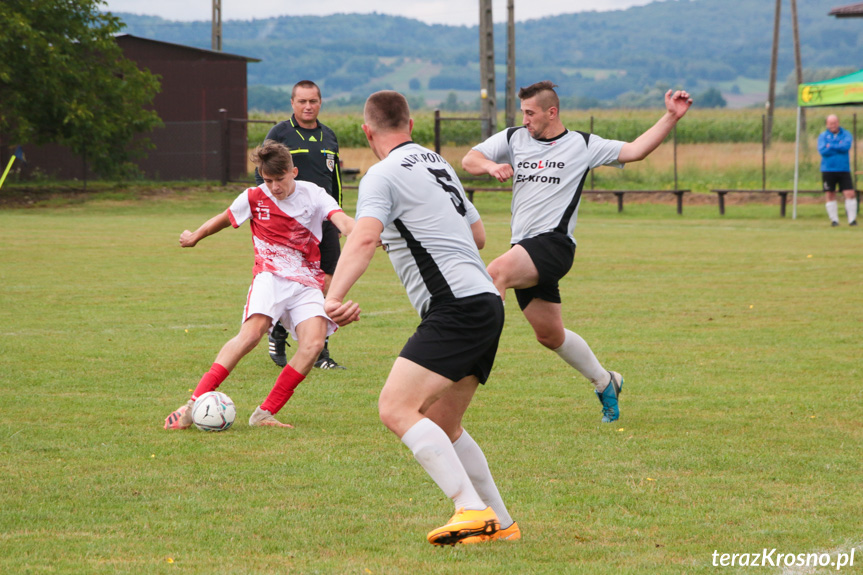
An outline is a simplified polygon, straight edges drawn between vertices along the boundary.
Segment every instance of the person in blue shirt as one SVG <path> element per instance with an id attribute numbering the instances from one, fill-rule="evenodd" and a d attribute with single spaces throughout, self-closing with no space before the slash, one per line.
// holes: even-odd
<path id="1" fill-rule="evenodd" d="M 836 195 L 836 189 L 841 190 L 845 198 L 845 208 L 849 226 L 857 226 L 856 218 L 858 206 L 854 184 L 850 169 L 849 154 L 853 141 L 853 136 L 848 131 L 841 127 L 837 116 L 831 114 L 826 119 L 826 130 L 819 135 L 817 144 L 818 150 L 822 157 L 821 166 L 823 187 L 826 197 L 826 210 L 831 221 L 831 225 L 835 227 L 839 225 L 838 206 Z"/>

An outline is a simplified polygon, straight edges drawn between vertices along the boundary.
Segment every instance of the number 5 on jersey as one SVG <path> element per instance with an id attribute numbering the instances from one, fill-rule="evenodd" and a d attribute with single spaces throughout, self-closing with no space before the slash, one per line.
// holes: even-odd
<path id="1" fill-rule="evenodd" d="M 445 191 L 450 194 L 450 198 L 457 212 L 462 216 L 466 216 L 466 209 L 465 204 L 457 188 L 449 184 L 448 182 L 452 183 L 452 178 L 448 172 L 444 169 L 437 169 L 427 168 L 430 173 L 434 176 L 436 180 Z"/>

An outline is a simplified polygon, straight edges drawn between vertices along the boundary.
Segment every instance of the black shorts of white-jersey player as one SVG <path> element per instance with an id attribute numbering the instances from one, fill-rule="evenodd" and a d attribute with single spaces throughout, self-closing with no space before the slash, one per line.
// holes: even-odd
<path id="1" fill-rule="evenodd" d="M 293 86 L 291 100 L 293 114 L 290 119 L 279 123 L 270 130 L 265 139 L 280 142 L 291 150 L 292 160 L 298 171 L 297 179 L 314 183 L 323 188 L 342 206 L 342 191 L 338 142 L 334 131 L 318 121 L 322 101 L 320 89 L 315 83 L 304 79 Z M 325 274 L 324 294 L 326 294 L 340 254 L 339 232 L 335 226 L 325 221 L 322 240 L 319 246 L 321 254 L 321 267 Z M 277 323 L 268 337 L 270 358 L 280 367 L 284 367 L 288 361 L 286 352 L 287 332 L 281 324 Z M 327 337 L 324 347 L 314 366 L 323 369 L 345 369 L 331 358 Z M 260 185 L 262 180 L 256 170 L 256 182 Z"/>
<path id="2" fill-rule="evenodd" d="M 603 422 L 616 421 L 620 415 L 618 401 L 623 382 L 621 374 L 604 369 L 583 338 L 563 326 L 558 280 L 571 268 L 575 249 L 574 230 L 583 186 L 589 169 L 603 165 L 621 165 L 643 159 L 655 150 L 693 103 L 686 91 L 667 92 L 665 96 L 666 113 L 653 126 L 632 142 L 606 140 L 595 135 L 567 131 L 559 117 L 559 100 L 553 83 L 546 81 L 522 88 L 519 93 L 523 115 L 523 127 L 504 130 L 475 147 L 464 158 L 461 165 L 472 175 L 490 175 L 502 182 L 513 179 L 512 220 L 512 248 L 489 264 L 488 271 L 502 296 L 510 288 L 514 289 L 520 306 L 539 343 L 555 352 L 593 384 L 602 406 Z"/>

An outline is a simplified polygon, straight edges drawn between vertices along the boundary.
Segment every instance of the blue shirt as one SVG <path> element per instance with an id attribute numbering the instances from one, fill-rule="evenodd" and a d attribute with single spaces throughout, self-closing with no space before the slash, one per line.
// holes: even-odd
<path id="1" fill-rule="evenodd" d="M 818 150 L 822 157 L 821 168 L 821 172 L 850 172 L 849 151 L 852 145 L 853 139 L 851 133 L 840 127 L 838 133 L 834 134 L 827 129 L 819 135 L 817 143 Z"/>

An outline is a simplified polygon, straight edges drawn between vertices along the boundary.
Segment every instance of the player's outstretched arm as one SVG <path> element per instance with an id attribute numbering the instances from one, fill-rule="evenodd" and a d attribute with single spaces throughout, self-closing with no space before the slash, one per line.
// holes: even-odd
<path id="1" fill-rule="evenodd" d="M 179 241 L 181 247 L 194 247 L 201 239 L 214 234 L 231 225 L 230 218 L 228 214 L 228 209 L 220 214 L 212 218 L 199 227 L 195 232 L 184 230 L 181 234 Z"/>
<path id="2" fill-rule="evenodd" d="M 343 326 L 359 319 L 360 311 L 358 304 L 351 301 L 343 301 L 350 289 L 366 270 L 380 241 L 380 236 L 383 230 L 383 224 L 374 217 L 363 217 L 357 221 L 345 244 L 327 293 L 324 308 L 329 317 L 339 325 Z"/>
<path id="3" fill-rule="evenodd" d="M 354 219 L 343 212 L 339 211 L 334 213 L 330 216 L 330 220 L 339 230 L 343 236 L 348 236 L 353 230 L 355 223 Z"/>
<path id="4" fill-rule="evenodd" d="M 684 116 L 692 104 L 692 100 L 688 92 L 681 90 L 674 92 L 670 90 L 665 94 L 666 113 L 657 123 L 632 142 L 624 144 L 618 157 L 619 163 L 627 163 L 642 160 L 658 147 L 671 131 L 679 120 Z"/>
<path id="5" fill-rule="evenodd" d="M 499 181 L 504 182 L 513 176 L 513 169 L 511 165 L 507 164 L 498 164 L 486 158 L 483 154 L 476 150 L 470 150 L 462 160 L 462 165 L 463 169 L 472 175 L 490 175 Z"/>

